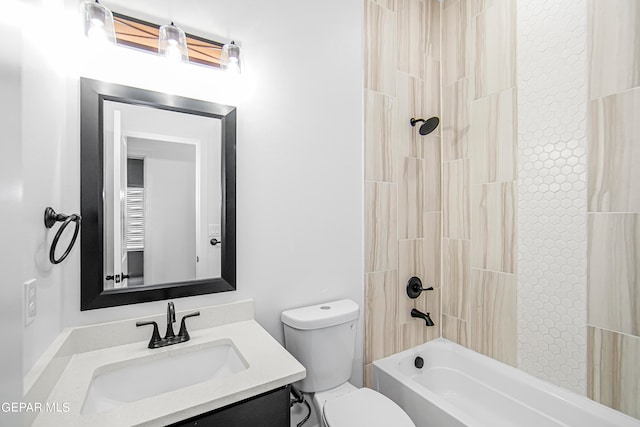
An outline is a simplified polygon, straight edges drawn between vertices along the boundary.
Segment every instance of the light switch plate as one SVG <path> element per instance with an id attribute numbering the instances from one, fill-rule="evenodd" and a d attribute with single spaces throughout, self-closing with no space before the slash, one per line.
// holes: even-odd
<path id="1" fill-rule="evenodd" d="M 220 236 L 221 232 L 221 224 L 209 224 L 209 237 L 213 237 Z"/>
<path id="2" fill-rule="evenodd" d="M 24 306 L 25 326 L 31 324 L 35 318 L 37 314 L 37 294 L 36 279 L 32 279 L 24 283 Z"/>

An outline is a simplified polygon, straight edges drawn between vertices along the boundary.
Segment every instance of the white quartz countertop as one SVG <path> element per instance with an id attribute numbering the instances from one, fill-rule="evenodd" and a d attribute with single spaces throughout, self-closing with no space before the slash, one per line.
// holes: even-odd
<path id="1" fill-rule="evenodd" d="M 191 338 L 188 342 L 158 349 L 148 349 L 146 341 L 106 348 L 73 355 L 59 378 L 47 400 L 68 408 L 68 412 L 41 412 L 34 422 L 33 426 L 131 426 L 135 425 L 162 426 L 193 417 L 292 383 L 305 377 L 305 368 L 253 319 L 190 332 Z M 82 415 L 83 403 L 96 369 L 106 365 L 125 363 L 139 358 L 195 346 L 207 346 L 216 341 L 231 341 L 247 365 L 247 369 L 222 378 L 215 378 L 173 391 L 122 405 L 104 412 Z M 126 389 L 127 384 L 121 386 Z"/>

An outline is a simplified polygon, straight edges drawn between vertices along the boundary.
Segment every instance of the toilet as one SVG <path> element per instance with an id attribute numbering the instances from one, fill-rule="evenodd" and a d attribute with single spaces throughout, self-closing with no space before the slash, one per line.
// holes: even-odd
<path id="1" fill-rule="evenodd" d="M 357 320 L 359 315 L 359 307 L 354 301 L 346 299 L 285 311 L 281 314 L 281 320 L 284 325 L 285 347 L 307 370 L 306 378 L 295 384 L 304 393 L 315 393 L 313 399 L 314 405 L 324 427 L 348 427 L 357 426 L 380 427 L 416 427 L 408 415 L 395 403 L 385 396 L 369 388 L 358 388 L 348 382 L 351 374 L 354 357 Z"/>

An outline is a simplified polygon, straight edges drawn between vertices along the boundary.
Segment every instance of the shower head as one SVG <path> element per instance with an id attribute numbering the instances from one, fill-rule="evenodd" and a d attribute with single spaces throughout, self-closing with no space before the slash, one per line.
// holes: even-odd
<path id="1" fill-rule="evenodd" d="M 410 123 L 413 128 L 418 122 L 423 122 L 419 129 L 420 135 L 427 135 L 431 133 L 436 129 L 439 124 L 440 119 L 437 117 L 432 117 L 426 120 L 411 118 Z"/>

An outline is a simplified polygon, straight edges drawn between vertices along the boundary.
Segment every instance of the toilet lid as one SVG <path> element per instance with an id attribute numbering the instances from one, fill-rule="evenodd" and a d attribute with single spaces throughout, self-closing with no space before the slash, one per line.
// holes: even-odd
<path id="1" fill-rule="evenodd" d="M 327 426 L 336 427 L 350 426 L 385 427 L 393 426 L 396 427 L 415 427 L 415 425 L 404 411 L 396 404 L 388 398 L 381 394 L 369 388 L 362 388 L 335 398 L 330 399 L 324 404 L 323 411 L 323 417 Z"/>

